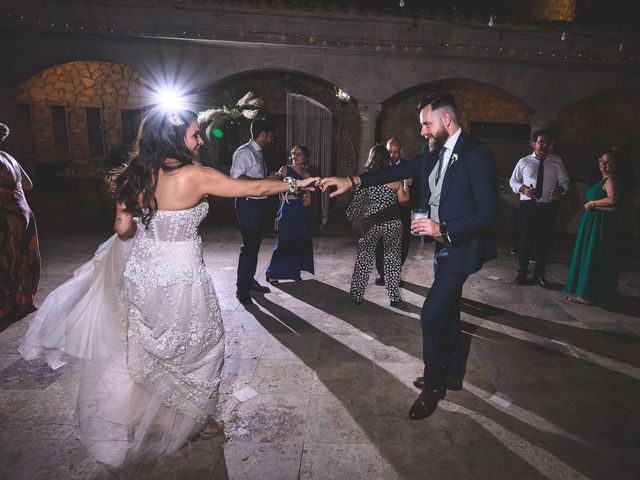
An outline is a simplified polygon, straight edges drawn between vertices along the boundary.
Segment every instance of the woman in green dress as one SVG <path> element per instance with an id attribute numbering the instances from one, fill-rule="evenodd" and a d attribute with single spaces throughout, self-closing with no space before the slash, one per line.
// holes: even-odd
<path id="1" fill-rule="evenodd" d="M 617 214 L 617 208 L 620 194 L 615 176 L 616 158 L 614 152 L 605 152 L 598 161 L 602 179 L 590 187 L 586 193 L 586 201 L 579 226 L 568 278 L 565 290 L 570 301 L 586 305 L 599 304 L 609 304 L 615 301 L 617 293 L 618 259 L 618 243 L 619 236 Z"/>

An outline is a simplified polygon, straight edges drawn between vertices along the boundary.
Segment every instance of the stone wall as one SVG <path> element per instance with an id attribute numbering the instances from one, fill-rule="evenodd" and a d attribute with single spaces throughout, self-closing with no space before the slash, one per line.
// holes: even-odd
<path id="1" fill-rule="evenodd" d="M 31 107 L 34 139 L 37 162 L 69 161 L 77 165 L 87 165 L 92 160 L 103 160 L 89 158 L 87 127 L 85 115 L 85 107 L 102 107 L 103 136 L 105 144 L 105 155 L 120 144 L 122 140 L 120 109 L 125 108 L 141 109 L 146 91 L 144 86 L 146 82 L 141 73 L 129 66 L 115 63 L 98 61 L 74 61 L 49 68 L 25 81 L 20 87 L 15 103 L 28 103 Z M 66 106 L 69 142 L 69 158 L 60 158 L 54 151 L 50 105 Z"/>
<path id="2" fill-rule="evenodd" d="M 619 213 L 620 227 L 624 236 L 640 231 L 640 94 L 635 92 L 612 92 L 585 99 L 561 110 L 558 117 L 559 133 L 559 148 L 569 174 L 573 181 L 583 185 L 579 196 L 576 200 L 576 209 L 584 204 L 583 190 L 598 175 L 596 161 L 600 154 L 614 145 L 618 145 L 625 166 L 622 180 L 628 187 L 624 195 L 624 205 Z"/>
<path id="3" fill-rule="evenodd" d="M 640 156 L 640 138 L 639 134 L 640 118 L 640 93 L 632 92 L 613 92 L 587 98 L 561 110 L 558 115 L 559 135 L 559 144 L 566 159 L 567 167 L 575 178 L 587 179 L 592 170 L 593 165 L 598 155 L 605 149 L 613 145 L 620 145 L 625 155 L 635 164 L 636 170 L 640 167 L 638 160 Z"/>

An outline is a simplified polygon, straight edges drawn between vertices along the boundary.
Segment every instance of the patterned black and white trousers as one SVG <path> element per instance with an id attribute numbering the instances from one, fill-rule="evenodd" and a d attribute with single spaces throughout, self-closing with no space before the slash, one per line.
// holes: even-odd
<path id="1" fill-rule="evenodd" d="M 399 286 L 401 271 L 402 222 L 398 219 L 369 223 L 364 219 L 363 228 L 357 246 L 356 260 L 350 288 L 351 297 L 356 301 L 362 301 L 375 257 L 375 251 L 378 240 L 382 239 L 384 250 L 383 260 L 384 264 L 385 286 L 390 301 L 401 301 Z"/>

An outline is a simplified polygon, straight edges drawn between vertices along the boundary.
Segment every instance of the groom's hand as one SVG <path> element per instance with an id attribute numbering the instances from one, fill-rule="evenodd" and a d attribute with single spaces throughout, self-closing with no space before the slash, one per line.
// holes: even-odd
<path id="1" fill-rule="evenodd" d="M 331 187 L 335 187 L 335 191 L 330 193 L 330 197 L 334 197 L 344 193 L 352 187 L 352 183 L 349 179 L 341 177 L 327 177 L 322 179 L 320 183 L 320 187 L 323 192 Z"/>
<path id="2" fill-rule="evenodd" d="M 438 237 L 441 235 L 440 230 L 440 224 L 428 218 L 417 218 L 412 221 L 410 227 L 412 231 L 419 235 L 424 235 L 432 237 Z"/>

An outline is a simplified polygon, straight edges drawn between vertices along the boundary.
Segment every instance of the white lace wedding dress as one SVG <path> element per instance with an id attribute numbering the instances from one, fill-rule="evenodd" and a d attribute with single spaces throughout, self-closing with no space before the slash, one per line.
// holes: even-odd
<path id="1" fill-rule="evenodd" d="M 224 352 L 223 325 L 217 298 L 204 264 L 198 226 L 207 214 L 208 204 L 203 202 L 193 208 L 177 211 L 157 211 L 147 229 L 140 222 L 134 239 L 121 240 L 116 234 L 99 247 L 93 259 L 76 270 L 73 277 L 50 294 L 35 315 L 19 350 L 27 361 L 43 355 L 53 370 L 64 365 L 63 354 L 81 358 L 82 367 L 76 412 L 82 441 L 95 459 L 113 467 L 120 467 L 136 460 L 174 452 L 181 448 L 215 412 Z"/>

